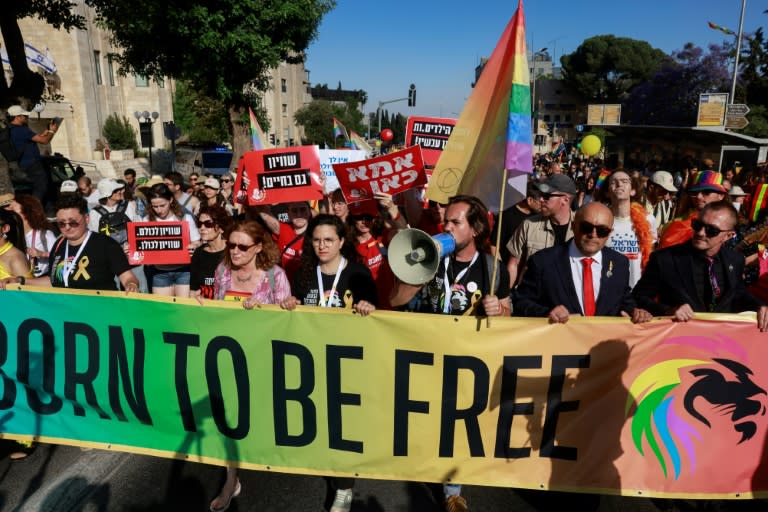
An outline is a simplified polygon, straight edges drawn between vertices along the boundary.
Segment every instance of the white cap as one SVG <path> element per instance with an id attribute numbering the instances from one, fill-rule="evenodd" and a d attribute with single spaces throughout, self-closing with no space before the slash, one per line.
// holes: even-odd
<path id="1" fill-rule="evenodd" d="M 13 117 L 21 115 L 28 116 L 32 113 L 24 109 L 19 105 L 13 105 L 7 109 L 7 112 L 9 116 Z"/>
<path id="2" fill-rule="evenodd" d="M 679 191 L 674 185 L 674 181 L 672 175 L 666 171 L 661 170 L 653 173 L 650 180 L 653 183 L 659 186 L 669 192 L 673 193 Z"/>
<path id="3" fill-rule="evenodd" d="M 215 190 L 219 190 L 220 188 L 220 184 L 218 180 L 214 177 L 210 177 L 206 179 L 204 183 L 204 187 L 208 187 L 213 189 Z"/>
<path id="4" fill-rule="evenodd" d="M 109 197 L 116 191 L 125 188 L 125 186 L 113 179 L 109 178 L 105 178 L 100 181 L 97 186 L 97 190 L 99 195 L 99 199 L 105 199 Z"/>
<path id="5" fill-rule="evenodd" d="M 728 195 L 736 197 L 742 197 L 748 195 L 740 186 L 736 185 L 731 187 L 730 192 L 729 190 Z"/>
<path id="6" fill-rule="evenodd" d="M 76 181 L 70 180 L 66 180 L 61 183 L 60 188 L 60 193 L 73 193 L 78 191 L 78 186 Z"/>

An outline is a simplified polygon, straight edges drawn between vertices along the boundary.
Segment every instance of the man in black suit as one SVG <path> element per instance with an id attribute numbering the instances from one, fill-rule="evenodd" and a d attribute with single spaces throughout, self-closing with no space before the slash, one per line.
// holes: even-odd
<path id="1" fill-rule="evenodd" d="M 693 237 L 690 241 L 663 249 L 652 253 L 646 269 L 633 291 L 633 295 L 639 306 L 646 308 L 655 315 L 671 315 L 677 321 L 687 321 L 694 318 L 694 312 L 726 312 L 757 311 L 757 326 L 762 333 L 768 330 L 768 307 L 748 292 L 743 281 L 744 256 L 722 245 L 733 236 L 738 217 L 735 209 L 729 201 L 721 201 L 707 204 L 692 222 Z"/>
<path id="2" fill-rule="evenodd" d="M 514 316 L 539 317 L 548 317 L 551 323 L 566 323 L 572 314 L 588 316 L 631 316 L 634 323 L 650 321 L 651 315 L 646 311 L 636 307 L 629 285 L 629 264 L 625 256 L 605 246 L 613 225 L 613 216 L 609 208 L 599 203 L 590 203 L 578 210 L 573 222 L 574 238 L 569 242 L 539 251 L 531 257 L 522 281 L 515 291 L 513 312 Z"/>

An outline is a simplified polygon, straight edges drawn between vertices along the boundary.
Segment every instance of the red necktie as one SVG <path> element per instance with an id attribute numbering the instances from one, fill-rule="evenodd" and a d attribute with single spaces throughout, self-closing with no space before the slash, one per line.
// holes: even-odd
<path id="1" fill-rule="evenodd" d="M 596 311 L 591 264 L 594 260 L 591 258 L 582 258 L 583 270 L 583 307 L 585 316 L 595 316 L 595 309 Z"/>

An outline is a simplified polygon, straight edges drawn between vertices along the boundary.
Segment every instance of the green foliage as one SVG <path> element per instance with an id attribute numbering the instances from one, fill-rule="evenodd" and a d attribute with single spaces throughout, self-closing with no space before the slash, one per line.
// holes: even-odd
<path id="1" fill-rule="evenodd" d="M 124 116 L 120 116 L 116 113 L 112 113 L 105 121 L 102 130 L 102 134 L 108 142 L 111 149 L 116 150 L 131 149 L 137 153 L 139 148 L 136 137 L 136 133 L 129 119 Z"/>
<path id="2" fill-rule="evenodd" d="M 361 135 L 365 133 L 365 128 L 362 123 L 363 114 L 358 110 L 354 99 L 349 99 L 344 105 L 324 100 L 315 100 L 298 110 L 295 114 L 295 121 L 305 129 L 305 143 L 310 144 L 327 145 L 334 148 L 333 125 L 333 117 L 337 118 L 346 128 L 348 132 L 354 131 Z M 343 141 L 337 139 L 336 144 L 342 145 Z"/>
<path id="3" fill-rule="evenodd" d="M 602 35 L 586 39 L 573 53 L 560 57 L 564 79 L 588 100 L 613 101 L 621 101 L 633 87 L 651 78 L 669 58 L 663 51 L 654 48 L 646 42 L 612 35 Z"/>
<path id="4" fill-rule="evenodd" d="M 768 138 L 768 108 L 766 105 L 756 104 L 749 105 L 750 111 L 747 117 L 750 124 L 744 129 L 738 132 L 749 136 L 760 138 Z"/>
<path id="5" fill-rule="evenodd" d="M 193 83 L 198 91 L 229 106 L 241 107 L 247 105 L 249 91 L 265 91 L 269 85 L 268 72 L 283 61 L 298 62 L 303 59 L 303 52 L 315 36 L 321 17 L 336 5 L 334 0 L 271 0 L 264 2 L 237 0 L 171 2 L 155 0 L 86 0 L 97 9 L 99 20 L 113 33 L 113 43 L 124 50 L 117 58 L 122 70 L 140 73 L 155 78 L 169 77 Z"/>
<path id="6" fill-rule="evenodd" d="M 179 81 L 176 85 L 174 100 L 174 120 L 181 130 L 182 134 L 182 139 L 194 144 L 231 142 L 231 127 L 228 110 L 222 102 L 208 97 L 196 90 L 189 82 Z"/>

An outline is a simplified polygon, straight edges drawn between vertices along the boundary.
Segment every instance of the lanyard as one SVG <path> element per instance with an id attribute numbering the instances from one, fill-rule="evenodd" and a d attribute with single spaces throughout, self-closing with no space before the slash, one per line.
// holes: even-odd
<path id="1" fill-rule="evenodd" d="M 453 283 L 449 283 L 448 274 L 448 268 L 450 261 L 450 256 L 446 256 L 444 259 L 444 276 L 445 296 L 444 300 L 443 313 L 447 314 L 450 313 L 451 307 L 451 292 L 452 286 L 459 282 L 461 280 L 478 258 L 479 252 L 475 252 L 473 257 L 468 266 L 458 273 Z"/>
<path id="2" fill-rule="evenodd" d="M 346 266 L 346 259 L 342 256 L 339 265 L 337 269 L 329 296 L 328 302 L 326 303 L 324 295 L 324 290 L 322 276 L 319 263 L 317 266 L 317 274 L 319 294 L 318 303 L 320 307 L 331 307 L 331 299 L 335 293 L 342 269 Z"/>
<path id="3" fill-rule="evenodd" d="M 89 240 L 91 233 L 89 230 L 85 239 L 80 246 L 72 261 L 69 261 L 69 243 L 68 239 L 65 248 L 63 274 L 62 278 L 63 278 L 64 287 L 68 288 L 69 275 L 74 269 L 75 264 L 78 260 L 87 243 Z"/>

